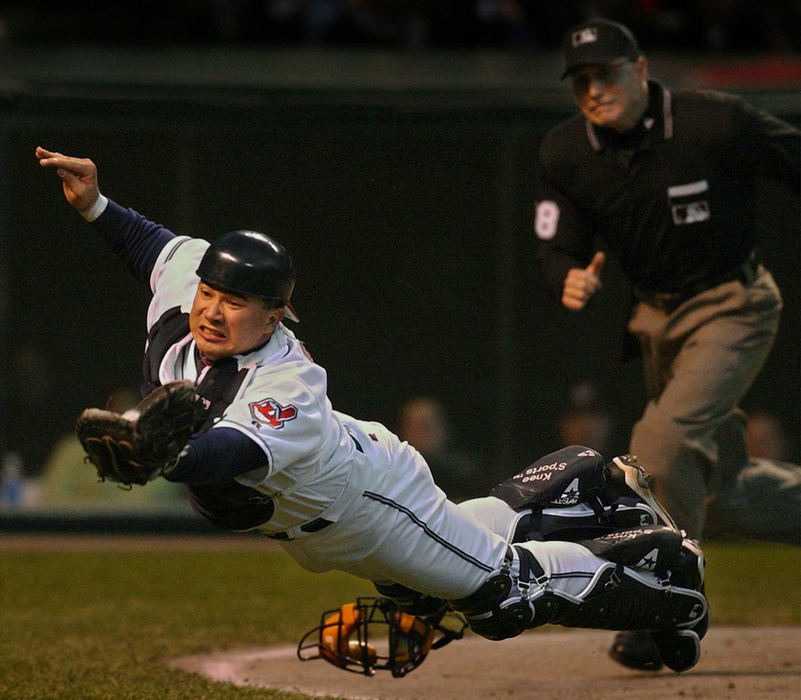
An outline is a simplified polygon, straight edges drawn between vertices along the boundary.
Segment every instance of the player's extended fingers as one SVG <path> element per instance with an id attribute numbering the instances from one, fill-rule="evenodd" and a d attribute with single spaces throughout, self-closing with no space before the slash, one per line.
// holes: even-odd
<path id="1" fill-rule="evenodd" d="M 38 145 L 35 150 L 35 154 L 37 158 L 45 158 L 59 156 L 64 155 L 57 152 L 53 152 L 46 149 Z"/>
<path id="2" fill-rule="evenodd" d="M 41 147 L 36 147 L 36 154 L 42 167 L 55 167 L 62 178 L 66 174 L 71 174 L 80 178 L 93 177 L 96 171 L 96 167 L 90 159 L 72 157 L 56 152 L 49 151 Z"/>
<path id="3" fill-rule="evenodd" d="M 72 157 L 56 152 L 49 151 L 41 147 L 36 147 L 36 154 L 42 167 L 55 168 L 57 174 L 61 181 L 64 194 L 70 205 L 80 211 L 85 211 L 93 205 L 100 195 L 98 183 L 97 169 L 94 163 L 89 159 Z"/>
<path id="4" fill-rule="evenodd" d="M 43 167 L 49 167 L 56 166 L 67 158 L 65 155 L 57 152 L 53 152 L 43 148 L 41 146 L 37 146 L 35 150 L 35 154 Z"/>

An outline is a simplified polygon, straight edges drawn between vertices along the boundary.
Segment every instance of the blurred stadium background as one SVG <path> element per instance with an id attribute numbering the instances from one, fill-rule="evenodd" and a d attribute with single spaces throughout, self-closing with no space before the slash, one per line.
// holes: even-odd
<path id="1" fill-rule="evenodd" d="M 481 465 L 482 489 L 560 445 L 558 425 L 577 384 L 586 383 L 617 428 L 608 448 L 620 452 L 644 402 L 639 365 L 619 361 L 630 291 L 613 264 L 605 273 L 605 290 L 591 309 L 574 317 L 547 298 L 532 259 L 531 219 L 535 153 L 544 132 L 575 109 L 568 88 L 560 83 L 559 37 L 566 27 L 594 13 L 629 23 L 650 59 L 652 74 L 672 87 L 701 86 L 736 92 L 797 126 L 801 121 L 801 3 L 775 0 L 583 2 L 546 3 L 521 0 L 404 1 L 302 0 L 143 2 L 132 5 L 9 1 L 0 8 L 0 442 L 4 480 L 0 528 L 63 527 L 66 511 L 75 527 L 113 528 L 118 509 L 160 514 L 153 528 L 202 527 L 186 514 L 181 495 L 160 486 L 128 493 L 95 482 L 70 433 L 82 408 L 131 401 L 138 390 L 148 296 L 63 200 L 56 178 L 40 170 L 32 154 L 36 145 L 96 160 L 103 193 L 180 232 L 209 238 L 236 227 L 272 231 L 299 261 L 295 303 L 302 320 L 296 331 L 329 374 L 331 400 L 339 410 L 396 427 L 397 410 L 410 395 L 435 395 L 449 411 L 455 442 Z M 764 254 L 784 293 L 786 310 L 776 349 L 744 405 L 750 411 L 771 413 L 790 437 L 785 457 L 798 461 L 801 318 L 799 200 L 766 185 L 760 192 L 759 232 Z"/>

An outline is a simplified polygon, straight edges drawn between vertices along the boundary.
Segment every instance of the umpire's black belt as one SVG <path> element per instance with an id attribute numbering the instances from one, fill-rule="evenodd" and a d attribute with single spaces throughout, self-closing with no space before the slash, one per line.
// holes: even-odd
<path id="1" fill-rule="evenodd" d="M 658 292 L 634 287 L 633 291 L 636 298 L 641 302 L 667 313 L 671 313 L 687 300 L 707 290 L 730 281 L 738 280 L 748 287 L 756 278 L 761 257 L 755 249 L 745 261 L 733 269 L 722 275 L 702 281 L 676 292 Z"/>

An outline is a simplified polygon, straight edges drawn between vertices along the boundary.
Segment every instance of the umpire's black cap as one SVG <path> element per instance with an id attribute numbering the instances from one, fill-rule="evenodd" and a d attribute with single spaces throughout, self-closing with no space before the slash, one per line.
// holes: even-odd
<path id="1" fill-rule="evenodd" d="M 634 61 L 642 55 L 634 35 L 626 26 L 613 21 L 602 19 L 594 19 L 572 27 L 563 36 L 562 45 L 565 61 L 565 68 L 562 79 L 568 76 L 573 70 L 586 65 L 607 65 L 627 61 Z"/>

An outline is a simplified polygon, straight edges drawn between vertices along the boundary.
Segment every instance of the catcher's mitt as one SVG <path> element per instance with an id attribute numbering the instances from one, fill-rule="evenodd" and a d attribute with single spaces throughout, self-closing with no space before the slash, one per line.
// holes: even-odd
<path id="1" fill-rule="evenodd" d="M 142 400 L 135 409 L 122 415 L 112 411 L 90 408 L 83 411 L 76 422 L 76 433 L 87 455 L 87 459 L 94 465 L 101 480 L 108 480 L 128 485 L 136 484 L 144 485 L 177 459 L 193 432 L 197 417 L 197 404 L 193 383 L 189 381 L 175 381 L 159 387 Z"/>

